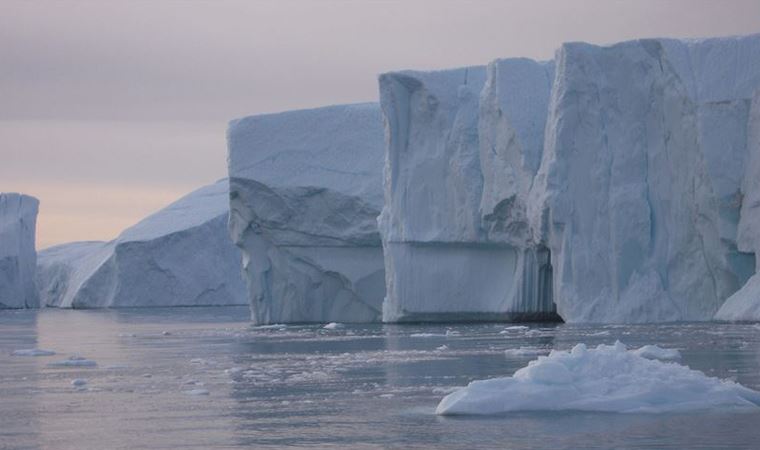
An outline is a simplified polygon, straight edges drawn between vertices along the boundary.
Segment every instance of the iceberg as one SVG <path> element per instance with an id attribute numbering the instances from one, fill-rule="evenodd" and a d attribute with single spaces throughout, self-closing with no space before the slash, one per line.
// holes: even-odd
<path id="1" fill-rule="evenodd" d="M 35 246 L 36 223 L 39 206 L 39 201 L 33 197 L 16 193 L 0 193 L 0 309 L 7 308 L 34 308 L 39 306 L 39 300 L 35 283 L 36 263 L 37 256 Z"/>
<path id="2" fill-rule="evenodd" d="M 628 351 L 622 343 L 618 342 L 613 345 L 601 345 L 590 349 L 580 343 L 568 351 L 553 351 L 547 356 L 541 356 L 515 372 L 513 376 L 472 382 L 466 387 L 448 395 L 441 400 L 436 410 L 438 415 L 488 415 L 522 411 L 587 411 L 617 413 L 659 413 L 722 409 L 739 410 L 758 410 L 760 406 L 760 393 L 734 382 L 711 377 L 680 364 L 645 358 L 634 351 Z"/>
<path id="3" fill-rule="evenodd" d="M 742 169 L 749 158 L 746 126 L 752 92 L 760 86 L 760 35 L 686 41 L 663 39 L 637 40 L 604 47 L 581 43 L 565 43 L 557 53 L 557 69 L 549 108 L 542 162 L 531 190 L 528 213 L 534 238 L 549 249 L 553 274 L 553 292 L 559 313 L 567 322 L 641 322 L 710 320 L 723 302 L 754 274 L 754 257 L 737 249 L 737 237 L 741 204 Z"/>
<path id="4" fill-rule="evenodd" d="M 383 129 L 379 106 L 373 103 L 336 106 L 247 117 L 230 122 L 228 130 L 228 159 L 230 186 L 230 235 L 242 253 L 242 267 L 254 325 L 301 322 L 370 322 L 380 320 L 385 288 L 383 253 L 377 225 L 377 217 L 383 204 L 382 176 L 383 156 Z"/>
<path id="5" fill-rule="evenodd" d="M 118 238 L 109 242 L 77 242 L 53 247 L 40 251 L 38 261 L 38 282 L 41 299 L 45 305 L 67 308 L 198 306 L 239 305 L 246 304 L 245 286 L 240 273 L 240 254 L 230 239 L 227 231 L 228 209 L 228 183 L 226 179 L 194 191 L 122 232 Z"/>
<path id="6" fill-rule="evenodd" d="M 402 71 L 380 76 L 380 97 L 386 124 L 385 204 L 379 220 L 386 260 L 387 295 L 383 312 L 383 321 L 518 320 L 555 319 L 548 251 L 532 243 L 526 203 L 533 178 L 539 166 L 543 150 L 543 136 L 554 71 L 554 63 L 515 58 L 495 61 L 488 65 L 430 72 Z"/>
<path id="7" fill-rule="evenodd" d="M 741 209 L 737 235 L 737 245 L 740 252 L 754 253 L 756 259 L 755 268 L 760 270 L 760 91 L 756 91 L 753 97 L 747 131 L 747 143 L 749 154 L 741 189 Z M 729 321 L 760 321 L 760 274 L 755 273 L 744 285 L 741 289 L 728 298 L 715 315 L 715 319 Z"/>

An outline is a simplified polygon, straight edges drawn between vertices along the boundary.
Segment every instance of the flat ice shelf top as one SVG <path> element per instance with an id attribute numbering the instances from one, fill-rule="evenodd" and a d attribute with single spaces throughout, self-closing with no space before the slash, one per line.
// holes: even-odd
<path id="1" fill-rule="evenodd" d="M 382 171 L 384 160 L 384 146 L 383 123 L 378 103 L 364 103 L 252 116 L 231 121 L 228 128 L 229 172 L 230 177 L 252 179 L 273 187 L 285 187 L 310 186 L 328 188 L 345 194 L 358 196 L 378 207 L 382 205 Z"/>

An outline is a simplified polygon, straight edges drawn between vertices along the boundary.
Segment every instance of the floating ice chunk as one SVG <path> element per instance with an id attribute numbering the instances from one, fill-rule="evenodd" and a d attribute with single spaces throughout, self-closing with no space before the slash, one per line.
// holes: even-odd
<path id="1" fill-rule="evenodd" d="M 331 322 L 323 326 L 323 329 L 326 329 L 331 330 L 343 328 L 345 327 L 343 324 L 335 322 Z"/>
<path id="2" fill-rule="evenodd" d="M 668 349 L 662 348 L 656 345 L 646 345 L 632 352 L 640 356 L 648 359 L 671 360 L 676 360 L 681 358 L 680 352 L 676 349 Z"/>
<path id="3" fill-rule="evenodd" d="M 204 389 L 194 389 L 190 390 L 187 390 L 182 392 L 188 395 L 199 396 L 209 395 L 210 394 L 208 390 Z"/>
<path id="4" fill-rule="evenodd" d="M 505 350 L 505 355 L 510 356 L 535 356 L 544 354 L 549 353 L 548 349 L 539 348 L 535 347 L 519 347 L 521 348 L 511 349 Z"/>
<path id="5" fill-rule="evenodd" d="M 578 344 L 570 351 L 552 351 L 549 356 L 542 356 L 516 372 L 513 376 L 472 382 L 465 388 L 448 395 L 438 405 L 435 413 L 443 415 L 482 415 L 521 411 L 573 410 L 626 413 L 659 413 L 721 408 L 744 409 L 760 409 L 760 393 L 744 387 L 734 382 L 711 377 L 682 365 L 647 359 L 627 349 L 622 343 L 617 342 L 613 345 L 602 345 L 589 349 L 583 344 Z"/>
<path id="6" fill-rule="evenodd" d="M 423 338 L 438 337 L 442 337 L 446 336 L 442 334 L 430 333 L 414 333 L 410 334 L 410 337 L 417 338 Z"/>
<path id="7" fill-rule="evenodd" d="M 51 356 L 56 354 L 56 351 L 35 348 L 33 349 L 24 349 L 16 350 L 12 352 L 12 356 Z"/>
<path id="8" fill-rule="evenodd" d="M 438 347 L 435 349 L 438 351 L 445 351 L 449 349 L 450 348 L 446 345 L 442 345 Z"/>
<path id="9" fill-rule="evenodd" d="M 87 384 L 87 380 L 85 379 L 78 378 L 71 381 L 71 385 L 75 387 L 83 387 Z"/>
<path id="10" fill-rule="evenodd" d="M 50 362 L 52 363 L 48 363 L 48 366 L 53 367 L 93 367 L 97 366 L 96 361 L 88 359 L 78 356 L 72 356 L 65 360 Z"/>
<path id="11" fill-rule="evenodd" d="M 527 326 L 522 325 L 519 325 L 515 326 L 511 326 L 504 328 L 503 332 L 504 331 L 522 331 L 529 330 L 529 327 Z"/>

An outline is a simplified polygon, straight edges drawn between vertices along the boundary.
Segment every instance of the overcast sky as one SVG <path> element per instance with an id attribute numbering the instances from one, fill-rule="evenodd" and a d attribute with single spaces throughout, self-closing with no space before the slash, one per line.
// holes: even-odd
<path id="1" fill-rule="evenodd" d="M 73 240 L 112 239 L 121 230 L 188 191 L 225 176 L 225 129 L 227 120 L 245 115 L 332 104 L 376 100 L 376 74 L 405 68 L 428 69 L 487 63 L 497 57 L 524 56 L 548 60 L 561 42 L 582 40 L 602 44 L 640 37 L 702 37 L 760 32 L 760 0 L 636 0 L 414 1 L 182 1 L 0 1 L 0 191 L 22 191 L 41 198 L 37 248 Z"/>

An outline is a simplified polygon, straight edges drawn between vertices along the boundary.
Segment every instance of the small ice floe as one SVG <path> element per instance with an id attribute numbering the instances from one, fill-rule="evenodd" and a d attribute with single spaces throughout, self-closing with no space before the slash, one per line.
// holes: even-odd
<path id="1" fill-rule="evenodd" d="M 240 367 L 231 367 L 233 368 L 226 369 L 224 372 L 229 375 L 232 375 L 237 374 L 243 371 L 244 369 Z"/>
<path id="2" fill-rule="evenodd" d="M 517 325 L 515 326 L 509 326 L 503 329 L 500 333 L 501 334 L 508 334 L 514 332 L 526 331 L 530 329 L 528 326 L 521 325 Z"/>
<path id="3" fill-rule="evenodd" d="M 172 334 L 171 332 L 167 331 L 163 331 L 162 334 L 164 336 L 168 336 Z"/>
<path id="4" fill-rule="evenodd" d="M 432 393 L 434 394 L 441 395 L 446 395 L 464 388 L 463 386 L 457 386 L 455 387 L 436 387 L 432 389 Z"/>
<path id="5" fill-rule="evenodd" d="M 204 389 L 191 389 L 193 390 L 187 390 L 182 392 L 185 394 L 195 396 L 206 396 L 210 394 L 208 390 Z"/>
<path id="6" fill-rule="evenodd" d="M 146 373 L 142 375 L 144 378 L 152 378 L 152 374 L 148 373 Z"/>
<path id="7" fill-rule="evenodd" d="M 415 338 L 426 338 L 437 337 L 441 337 L 445 336 L 443 334 L 427 333 L 414 333 L 410 334 L 410 337 Z"/>
<path id="8" fill-rule="evenodd" d="M 51 356 L 56 354 L 56 352 L 51 350 L 42 349 L 36 348 L 31 349 L 22 349 L 16 350 L 12 352 L 12 356 L 27 356 L 31 357 L 44 356 Z"/>
<path id="9" fill-rule="evenodd" d="M 455 330 L 449 329 L 447 329 L 445 335 L 445 336 L 449 337 L 454 336 L 459 336 L 460 334 L 460 332 Z"/>
<path id="10" fill-rule="evenodd" d="M 668 349 L 662 348 L 656 345 L 646 345 L 632 352 L 640 356 L 648 359 L 671 360 L 677 360 L 681 358 L 680 352 L 676 349 Z"/>
<path id="11" fill-rule="evenodd" d="M 109 370 L 118 370 L 127 369 L 130 367 L 129 366 L 122 364 L 112 364 L 104 367 L 104 369 Z"/>
<path id="12" fill-rule="evenodd" d="M 250 327 L 253 329 L 259 330 L 276 329 L 280 330 L 288 328 L 286 324 L 271 324 L 269 325 L 261 325 Z"/>
<path id="13" fill-rule="evenodd" d="M 587 336 L 592 337 L 596 337 L 609 336 L 611 332 L 607 331 L 598 331 L 600 332 L 596 332 L 588 334 Z"/>
<path id="14" fill-rule="evenodd" d="M 550 350 L 542 348 L 534 347 L 521 347 L 514 349 L 509 349 L 505 350 L 505 356 L 521 356 L 523 357 L 528 356 L 535 356 L 547 354 Z"/>
<path id="15" fill-rule="evenodd" d="M 542 334 L 540 330 L 536 329 L 531 329 L 527 331 L 526 330 L 525 336 L 532 337 L 541 336 Z"/>
<path id="16" fill-rule="evenodd" d="M 756 410 L 760 409 L 760 393 L 732 381 L 718 379 L 676 363 L 647 359 L 626 348 L 622 343 L 617 342 L 613 345 L 601 345 L 590 349 L 580 343 L 570 351 L 553 351 L 547 356 L 540 356 L 512 376 L 472 382 L 466 387 L 444 397 L 435 411 L 439 415 L 483 415 L 522 411 L 551 411 L 568 410 L 625 413 L 659 413 L 714 409 L 718 408 Z"/>
<path id="17" fill-rule="evenodd" d="M 331 330 L 343 328 L 345 327 L 343 324 L 335 322 L 331 322 L 323 326 L 322 328 L 325 329 Z"/>
<path id="18" fill-rule="evenodd" d="M 47 366 L 54 367 L 93 367 L 97 366 L 96 361 L 92 360 L 79 356 L 72 356 L 65 360 L 50 362 Z"/>
<path id="19" fill-rule="evenodd" d="M 387 393 L 385 394 L 380 394 L 378 397 L 387 399 L 395 397 L 395 395 L 391 393 Z"/>
<path id="20" fill-rule="evenodd" d="M 441 345 L 434 350 L 439 351 L 445 351 L 449 349 L 450 348 L 446 345 Z"/>
<path id="21" fill-rule="evenodd" d="M 86 379 L 78 378 L 71 381 L 71 385 L 75 387 L 82 387 L 86 386 L 88 382 L 87 381 Z"/>

